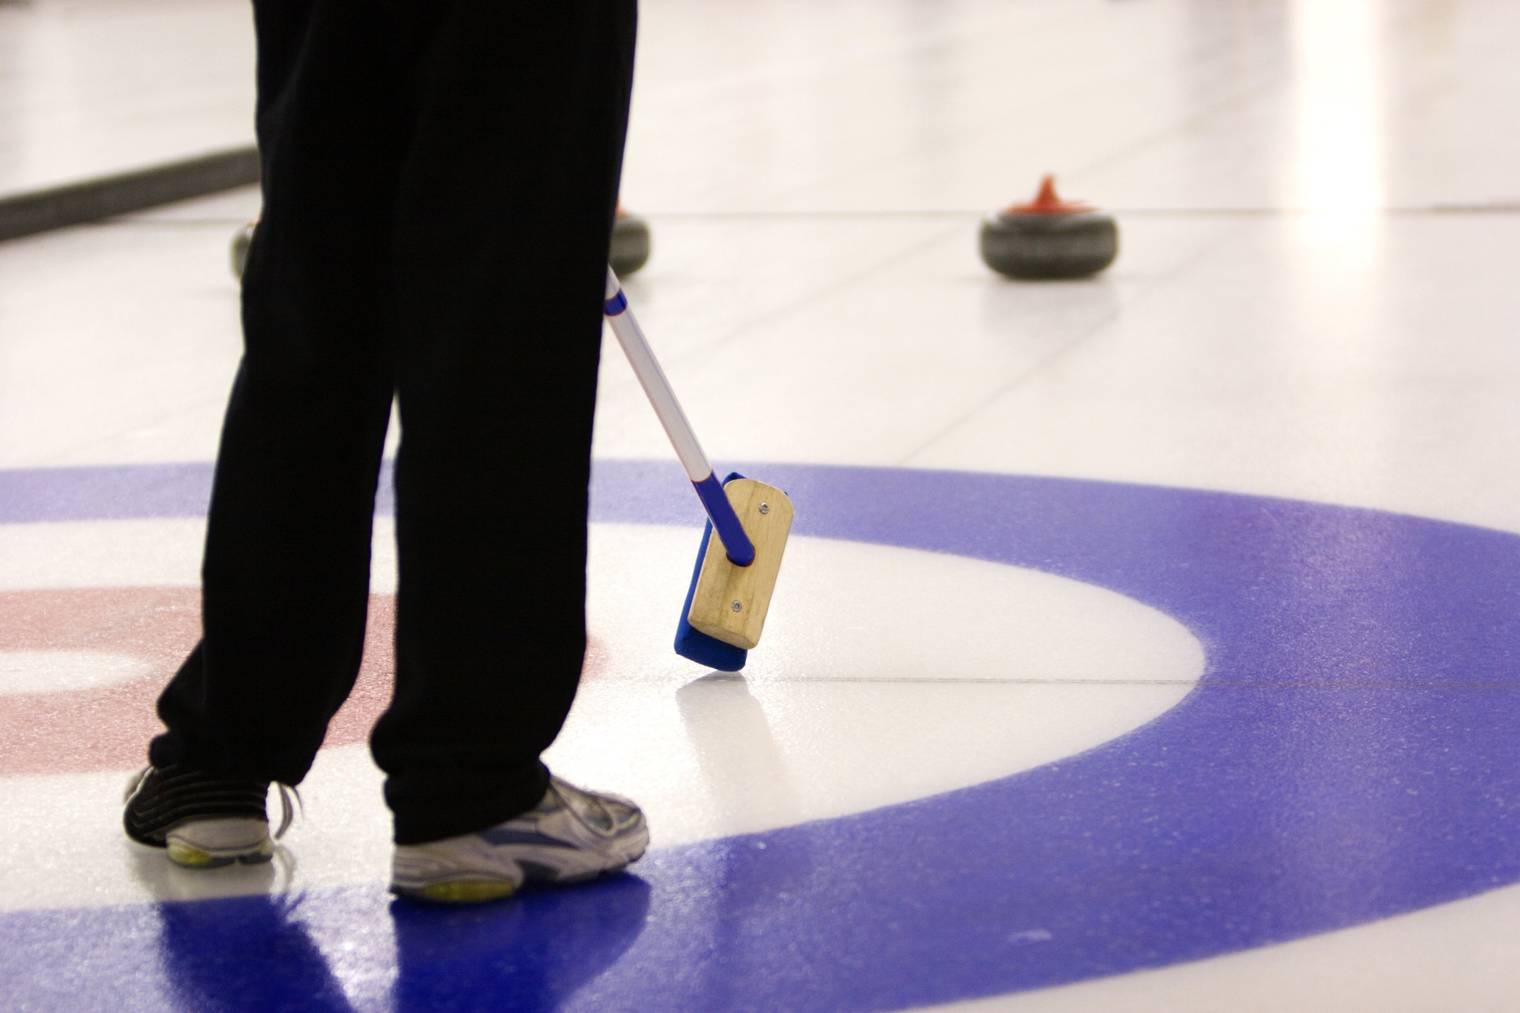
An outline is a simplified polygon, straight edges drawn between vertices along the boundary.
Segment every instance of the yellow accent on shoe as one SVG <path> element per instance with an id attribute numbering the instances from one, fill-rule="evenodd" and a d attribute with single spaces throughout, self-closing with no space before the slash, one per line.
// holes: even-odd
<path id="1" fill-rule="evenodd" d="M 428 900 L 445 903 L 478 903 L 501 899 L 512 895 L 516 889 L 516 885 L 508 881 L 480 881 L 463 880 L 430 884 L 421 889 L 420 895 Z"/>
<path id="2" fill-rule="evenodd" d="M 234 854 L 215 854 L 171 837 L 166 843 L 167 855 L 170 861 L 179 866 L 194 869 L 218 868 L 239 862 L 246 864 L 256 864 L 269 861 L 274 855 L 273 842 L 266 838 L 253 849 Z"/>
<path id="3" fill-rule="evenodd" d="M 225 864 L 228 860 L 224 860 L 220 863 L 208 852 L 194 848 L 176 841 L 170 841 L 167 846 L 168 858 L 176 865 L 191 868 L 202 868 L 211 867 L 216 864 Z"/>

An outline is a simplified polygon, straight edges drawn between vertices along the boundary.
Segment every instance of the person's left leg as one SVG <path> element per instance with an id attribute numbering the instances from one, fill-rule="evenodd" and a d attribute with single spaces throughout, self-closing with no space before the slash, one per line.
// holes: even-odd
<path id="1" fill-rule="evenodd" d="M 555 739 L 573 699 L 583 661 L 587 494 L 606 267 L 631 85 L 635 14 L 633 0 L 568 0 L 550 5 L 479 4 L 439 0 L 415 76 L 415 141 L 402 178 L 394 259 L 399 264 L 397 377 L 402 433 L 396 475 L 399 570 L 395 699 L 371 737 L 401 845 L 472 832 L 530 810 L 545 796 L 550 778 L 538 756 Z"/>

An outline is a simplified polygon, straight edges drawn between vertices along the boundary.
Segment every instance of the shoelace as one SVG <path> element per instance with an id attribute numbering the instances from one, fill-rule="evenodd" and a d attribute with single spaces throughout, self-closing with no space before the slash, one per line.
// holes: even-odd
<path id="1" fill-rule="evenodd" d="M 297 811 L 304 817 L 304 804 L 297 787 L 279 782 L 273 782 L 277 789 L 281 805 L 281 820 L 272 836 L 277 840 L 282 838 L 292 824 Z M 140 788 L 154 769 L 151 764 L 140 771 L 129 780 L 123 798 L 124 805 Z M 295 800 L 295 807 L 290 803 L 293 796 Z"/>
<path id="2" fill-rule="evenodd" d="M 283 837 L 293 821 L 295 813 L 290 801 L 291 797 L 295 797 L 296 807 L 304 817 L 304 803 L 296 787 L 279 782 L 273 782 L 277 788 L 281 804 L 282 815 L 278 828 L 273 834 L 273 838 L 277 840 Z"/>
<path id="3" fill-rule="evenodd" d="M 549 791 L 559 799 L 561 804 L 573 817 L 592 830 L 605 833 L 615 831 L 618 822 L 613 810 L 594 792 L 577 788 L 557 777 L 551 775 Z"/>

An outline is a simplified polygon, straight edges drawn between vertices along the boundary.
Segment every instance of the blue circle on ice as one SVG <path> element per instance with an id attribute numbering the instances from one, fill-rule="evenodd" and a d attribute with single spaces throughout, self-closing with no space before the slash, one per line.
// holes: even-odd
<path id="1" fill-rule="evenodd" d="M 1207 672 L 1187 698 L 1147 726 L 1061 762 L 919 801 L 841 818 L 653 852 L 628 876 L 467 912 L 391 906 L 378 888 L 315 892 L 298 904 L 262 897 L 89 911 L 11 913 L 0 917 L 0 972 L 14 998 L 75 1007 L 120 1000 L 123 982 L 153 983 L 187 1006 L 229 995 L 254 1008 L 293 999 L 366 1005 L 358 979 L 386 981 L 379 1005 L 694 1009 L 862 1009 L 926 1004 L 1032 989 L 1219 955 L 1404 913 L 1520 881 L 1520 536 L 1378 511 L 1253 496 L 1066 479 L 889 469 L 754 464 L 744 470 L 792 493 L 798 534 L 932 550 L 1037 569 L 1108 588 L 1163 610 L 1190 628 L 1208 650 Z M 196 515 L 205 508 L 209 466 L 185 465 L 0 472 L 0 522 Z M 598 461 L 592 511 L 598 521 L 696 525 L 701 521 L 678 470 L 646 461 Z M 315 925 L 344 925 L 344 960 L 336 963 L 311 942 Z M 77 972 L 63 994 L 52 952 L 67 937 Z"/>

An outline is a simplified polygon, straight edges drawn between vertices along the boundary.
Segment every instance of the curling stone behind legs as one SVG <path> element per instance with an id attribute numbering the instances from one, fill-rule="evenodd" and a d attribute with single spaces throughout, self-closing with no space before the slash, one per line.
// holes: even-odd
<path id="1" fill-rule="evenodd" d="M 619 204 L 615 217 L 609 253 L 609 262 L 614 272 L 620 276 L 631 274 L 641 268 L 649 260 L 652 245 L 650 228 L 646 220 L 639 216 L 628 213 Z"/>
<path id="2" fill-rule="evenodd" d="M 243 276 L 254 231 L 258 220 L 253 220 L 242 226 L 234 236 L 231 246 L 231 265 L 234 276 L 240 280 Z"/>
<path id="3" fill-rule="evenodd" d="M 988 216 L 981 225 L 980 253 L 987 266 L 1008 277 L 1022 279 L 1059 279 L 1089 277 L 1109 266 L 1118 254 L 1118 229 L 1113 216 L 1081 203 L 1064 201 L 1055 193 L 1053 176 L 1046 176 L 1035 202 L 1013 206 Z"/>

